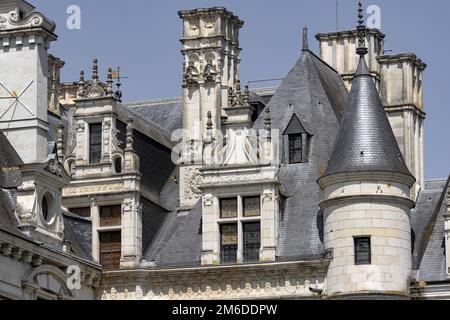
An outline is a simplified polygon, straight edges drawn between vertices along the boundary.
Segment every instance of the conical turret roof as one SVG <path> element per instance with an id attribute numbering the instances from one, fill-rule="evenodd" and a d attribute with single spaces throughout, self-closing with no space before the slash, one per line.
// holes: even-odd
<path id="1" fill-rule="evenodd" d="M 412 176 L 405 163 L 375 84 L 375 81 L 368 68 L 364 57 L 367 53 L 365 46 L 366 28 L 361 23 L 358 28 L 359 42 L 357 53 L 360 57 L 358 66 L 355 73 L 342 121 L 337 136 L 332 154 L 329 161 L 325 176 L 340 173 L 368 171 L 377 171 L 401 173 Z"/>

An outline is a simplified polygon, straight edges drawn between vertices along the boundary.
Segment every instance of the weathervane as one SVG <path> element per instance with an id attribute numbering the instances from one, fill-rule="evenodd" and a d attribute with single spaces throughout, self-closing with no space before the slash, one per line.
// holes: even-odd
<path id="1" fill-rule="evenodd" d="M 112 77 L 117 80 L 116 85 L 117 89 L 114 94 L 118 99 L 121 99 L 123 94 L 121 90 L 121 84 L 122 86 L 121 79 L 128 79 L 128 77 L 124 76 L 123 78 L 120 73 L 120 67 L 117 67 L 117 70 L 112 72 Z"/>

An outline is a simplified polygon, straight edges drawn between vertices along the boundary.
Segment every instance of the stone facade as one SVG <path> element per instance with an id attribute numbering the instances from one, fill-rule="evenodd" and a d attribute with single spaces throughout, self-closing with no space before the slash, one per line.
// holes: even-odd
<path id="1" fill-rule="evenodd" d="M 0 5 L 0 63 L 6 67 L 1 83 L 11 101 L 20 99 L 15 119 L 0 103 L 0 128 L 24 164 L 9 164 L 21 173 L 22 180 L 16 185 L 17 197 L 4 218 L 0 205 L 0 299 L 75 299 L 130 300 L 257 299 L 448 298 L 448 288 L 443 284 L 426 284 L 421 279 L 413 257 L 424 257 L 435 221 L 444 219 L 445 246 L 449 247 L 450 213 L 448 196 L 416 216 L 427 221 L 421 231 L 411 218 L 425 187 L 423 145 L 423 75 L 426 65 L 413 54 L 384 55 L 384 35 L 378 30 L 363 30 L 318 34 L 322 60 L 309 50 L 305 27 L 302 56 L 280 89 L 254 90 L 240 85 L 240 55 L 239 32 L 244 23 L 232 13 L 221 7 L 178 12 L 182 22 L 183 84 L 181 98 L 135 105 L 123 104 L 119 71 L 109 69 L 104 81 L 98 71 L 98 61 L 94 60 L 90 79 L 82 70 L 78 81 L 61 84 L 60 71 L 65 62 L 48 54 L 49 43 L 56 39 L 54 24 L 23 0 L 4 0 Z M 363 41 L 367 43 L 367 67 L 383 103 L 399 147 L 394 160 L 402 160 L 400 150 L 413 176 L 387 170 L 363 170 L 325 175 L 333 144 L 322 136 L 333 137 L 344 115 L 347 90 L 351 89 L 358 62 L 355 50 L 361 53 Z M 356 264 L 355 239 L 359 237 L 370 237 L 370 263 Z M 225 261 L 222 225 L 237 226 L 232 238 L 236 261 Z M 70 288 L 69 271 L 76 266 L 80 271 L 80 289 Z M 236 200 L 232 216 L 223 216 L 222 200 Z M 121 235 L 115 244 L 101 239 L 107 232 Z M 119 214 L 112 219 L 102 209 L 119 206 Z M 252 197 L 254 214 L 245 215 L 245 201 Z M 245 224 L 257 224 L 258 232 L 244 234 Z M 256 244 L 255 260 L 248 259 L 246 248 Z M 117 266 L 106 263 L 114 251 L 118 256 Z M 0 174 L 0 191 L 9 192 Z M 446 280 L 450 264 L 449 255 L 445 255 Z M 321 119 L 329 128 L 317 125 L 310 119 Z M 447 211 L 441 218 L 438 212 L 444 205 Z M 272 108 L 270 100 L 283 101 Z M 300 198 L 299 187 L 307 190 Z M 12 169 L 5 164 L 1 173 Z M 308 191 L 317 193 L 308 198 Z M 3 228 L 9 224 L 14 231 Z"/>

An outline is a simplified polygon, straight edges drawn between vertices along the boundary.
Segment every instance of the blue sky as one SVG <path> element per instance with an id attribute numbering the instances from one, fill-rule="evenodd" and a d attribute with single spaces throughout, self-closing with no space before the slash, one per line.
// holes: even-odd
<path id="1" fill-rule="evenodd" d="M 310 48 L 318 53 L 318 45 L 314 37 L 315 33 L 336 31 L 336 0 L 330 0 L 167 0 L 133 0 L 128 2 L 120 0 L 29 0 L 37 9 L 56 22 L 59 40 L 52 45 L 51 52 L 67 62 L 62 74 L 62 81 L 76 81 L 80 70 L 84 69 L 90 77 L 92 58 L 98 58 L 103 75 L 109 66 L 120 66 L 128 79 L 124 81 L 124 101 L 130 101 L 177 96 L 181 96 L 181 79 L 182 59 L 179 40 L 182 28 L 177 12 L 182 9 L 190 9 L 201 7 L 224 6 L 246 21 L 241 33 L 242 60 L 241 77 L 243 81 L 284 77 L 299 57 L 301 44 L 301 28 L 306 24 L 310 31 Z M 424 82 L 426 120 L 426 178 L 444 178 L 450 173 L 450 106 L 448 95 L 450 91 L 450 66 L 448 59 L 450 48 L 450 0 L 421 1 L 417 0 L 378 0 L 364 2 L 365 6 L 374 4 L 381 7 L 381 29 L 386 35 L 385 50 L 393 50 L 393 53 L 414 52 L 428 64 Z M 340 29 L 352 29 L 356 23 L 356 0 L 339 0 Z M 66 26 L 67 17 L 66 10 L 69 5 L 78 5 L 81 9 L 81 30 L 69 30 Z"/>

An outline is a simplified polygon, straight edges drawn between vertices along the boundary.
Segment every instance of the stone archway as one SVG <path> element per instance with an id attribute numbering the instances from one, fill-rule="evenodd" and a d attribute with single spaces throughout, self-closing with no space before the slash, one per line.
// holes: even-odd
<path id="1" fill-rule="evenodd" d="M 24 299 L 31 300 L 69 300 L 73 299 L 73 295 L 66 285 L 67 275 L 57 267 L 49 265 L 44 265 L 34 269 L 29 273 L 26 276 L 22 281 L 23 295 Z"/>

